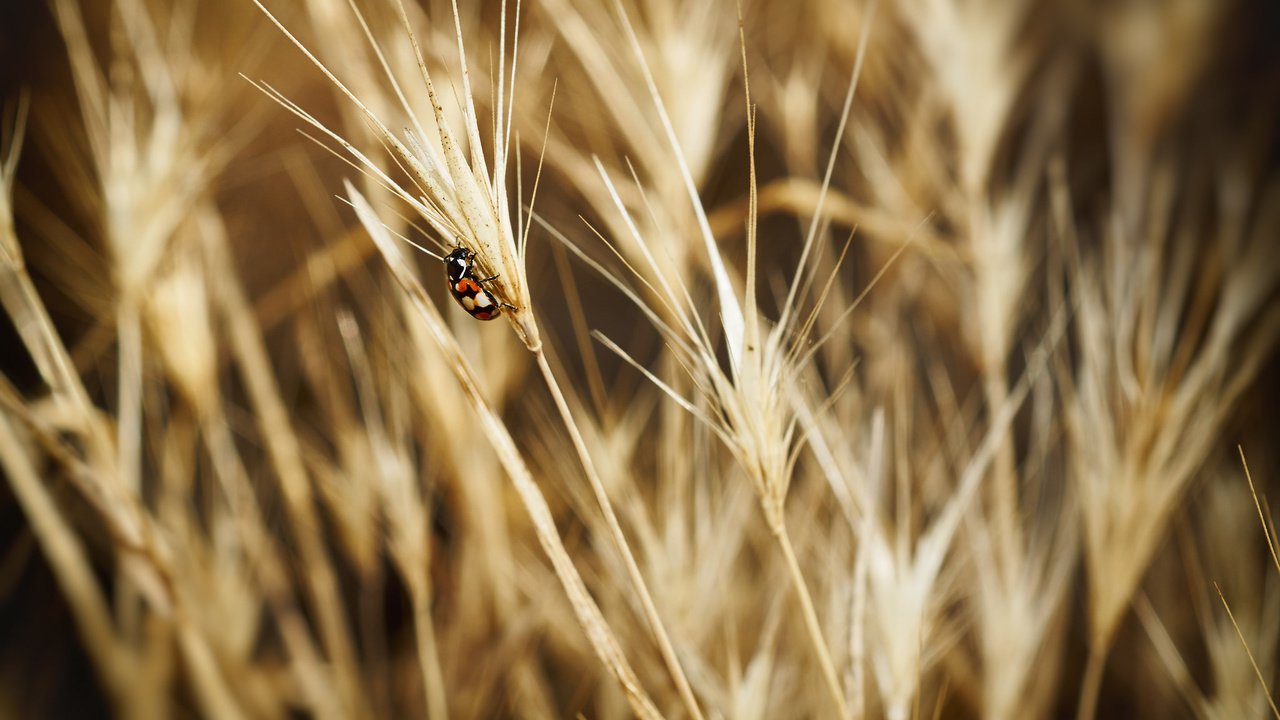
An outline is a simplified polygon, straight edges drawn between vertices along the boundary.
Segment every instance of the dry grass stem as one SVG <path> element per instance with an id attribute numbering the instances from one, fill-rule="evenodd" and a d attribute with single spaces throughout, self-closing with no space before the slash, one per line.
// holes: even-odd
<path id="1" fill-rule="evenodd" d="M 1280 718 L 1280 547 L 1275 526 L 1280 318 L 1280 65 L 1275 12 L 1265 0 L 1074 3 L 1064 0 L 504 0 L 263 0 L 231 4 L 188 0 L 0 2 L 0 644 L 0 717 L 427 718 L 1074 718 Z M 441 260 L 462 248 L 470 269 Z"/>
<path id="2" fill-rule="evenodd" d="M 547 505 L 505 427 L 483 399 L 476 379 L 463 354 L 445 328 L 443 320 L 407 266 L 396 244 L 367 203 L 354 187 L 348 185 L 348 192 L 365 228 L 370 234 L 403 289 L 407 292 L 451 366 L 473 409 L 487 428 L 487 436 L 501 460 L 537 530 L 539 541 L 552 563 L 579 620 L 600 659 L 608 665 L 636 714 L 643 718 L 658 718 L 660 714 L 641 686 L 598 608 L 588 592 L 564 547 Z"/>

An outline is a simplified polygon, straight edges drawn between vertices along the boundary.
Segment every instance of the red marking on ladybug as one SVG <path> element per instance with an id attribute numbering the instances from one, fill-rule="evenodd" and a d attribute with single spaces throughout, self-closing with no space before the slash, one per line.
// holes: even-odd
<path id="1" fill-rule="evenodd" d="M 455 300 L 473 317 L 480 320 L 492 320 L 500 314 L 503 304 L 487 290 L 483 287 L 483 283 L 493 280 L 498 276 L 478 280 L 474 275 L 474 263 L 475 253 L 460 246 L 444 258 L 450 291 Z"/>

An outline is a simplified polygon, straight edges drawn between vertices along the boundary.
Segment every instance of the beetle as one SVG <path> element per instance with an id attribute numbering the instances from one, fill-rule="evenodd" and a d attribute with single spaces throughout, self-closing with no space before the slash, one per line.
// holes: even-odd
<path id="1" fill-rule="evenodd" d="M 474 318 L 484 321 L 492 320 L 500 314 L 503 303 L 483 287 L 484 283 L 494 280 L 497 276 L 481 279 L 475 277 L 475 252 L 460 246 L 447 255 L 444 259 L 450 294 Z"/>

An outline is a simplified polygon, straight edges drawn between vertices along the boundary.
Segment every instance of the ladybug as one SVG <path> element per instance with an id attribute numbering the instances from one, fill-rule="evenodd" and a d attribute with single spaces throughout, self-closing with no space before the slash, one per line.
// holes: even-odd
<path id="1" fill-rule="evenodd" d="M 473 317 L 483 321 L 492 320 L 499 315 L 503 304 L 483 287 L 483 283 L 496 279 L 497 275 L 484 279 L 479 279 L 474 276 L 474 266 L 475 252 L 460 246 L 447 255 L 444 259 L 450 292 L 456 301 Z"/>

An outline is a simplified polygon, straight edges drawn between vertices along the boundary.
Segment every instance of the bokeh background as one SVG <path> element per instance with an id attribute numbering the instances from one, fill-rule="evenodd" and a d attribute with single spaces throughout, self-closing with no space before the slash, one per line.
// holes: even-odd
<path id="1" fill-rule="evenodd" d="M 453 128 L 474 103 L 489 163 L 501 81 L 514 144 L 505 187 L 513 217 L 535 202 L 524 265 L 550 368 L 572 411 L 565 420 L 535 360 L 505 321 L 477 323 L 448 300 L 438 260 L 416 252 L 412 262 L 554 518 L 554 530 L 604 622 L 585 624 L 475 403 L 348 204 L 350 179 L 394 232 L 437 251 L 452 245 L 328 138 L 252 83 L 273 87 L 414 193 L 405 165 L 359 110 L 250 0 L 4 0 L 0 19 L 0 478 L 0 717 L 624 717 L 650 709 L 667 717 L 1279 718 L 1280 570 L 1272 511 L 1279 472 L 1280 8 L 1264 0 L 879 0 L 621 0 L 525 0 L 519 8 L 516 72 L 510 74 L 517 6 L 432 0 L 405 10 Z M 281 0 L 266 7 L 394 132 L 436 122 L 395 0 Z M 771 382 L 713 381 L 733 369 L 714 272 L 686 175 L 739 298 L 753 295 L 785 355 Z M 628 688 L 590 639 L 604 627 L 636 683 Z M 674 326 L 696 315 L 710 352 L 690 359 Z M 687 287 L 687 307 L 662 303 L 663 281 Z M 595 474 L 620 525 L 612 529 L 588 481 Z M 471 95 L 460 78 L 459 36 L 465 48 Z"/>

